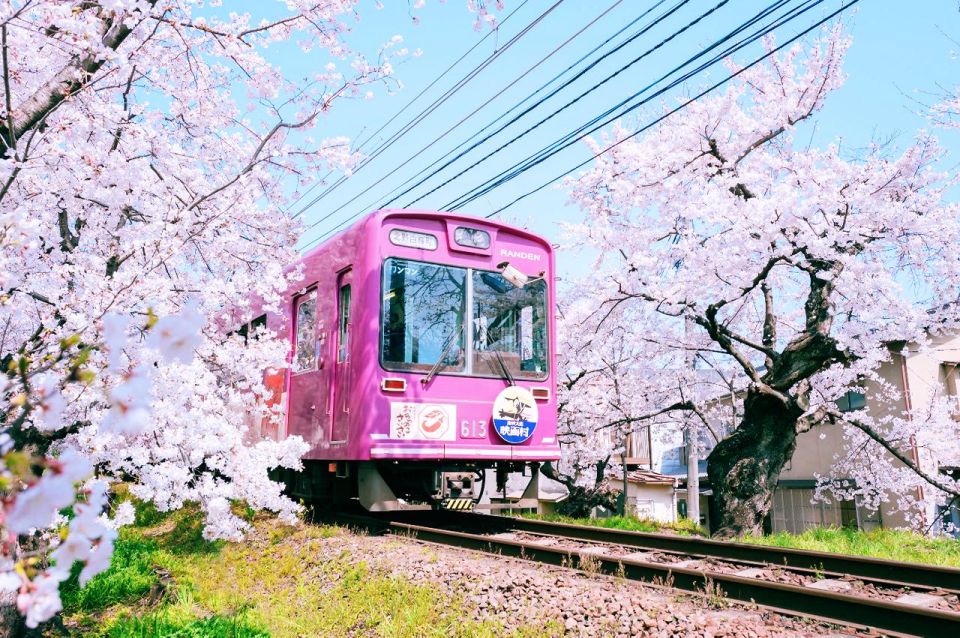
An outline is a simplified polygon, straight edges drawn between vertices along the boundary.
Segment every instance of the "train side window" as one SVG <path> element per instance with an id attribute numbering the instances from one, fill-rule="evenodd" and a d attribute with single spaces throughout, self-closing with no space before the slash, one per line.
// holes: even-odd
<path id="1" fill-rule="evenodd" d="M 350 284 L 345 284 L 340 288 L 339 303 L 338 351 L 338 362 L 344 362 L 348 360 L 349 356 L 349 332 L 351 305 L 351 288 Z"/>
<path id="2" fill-rule="evenodd" d="M 316 315 L 316 289 L 304 295 L 297 300 L 296 324 L 295 372 L 301 372 L 316 369 L 315 333 Z"/>
<path id="3" fill-rule="evenodd" d="M 250 338 L 258 340 L 261 332 L 267 328 L 267 317 L 265 313 L 253 319 L 250 325 L 249 334 Z"/>

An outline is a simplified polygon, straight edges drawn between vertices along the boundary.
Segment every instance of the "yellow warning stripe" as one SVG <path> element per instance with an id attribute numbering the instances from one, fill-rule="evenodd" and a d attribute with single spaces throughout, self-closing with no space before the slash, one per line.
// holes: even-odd
<path id="1" fill-rule="evenodd" d="M 473 499 L 465 498 L 454 498 L 445 500 L 442 504 L 443 509 L 461 511 L 472 510 L 475 504 Z"/>

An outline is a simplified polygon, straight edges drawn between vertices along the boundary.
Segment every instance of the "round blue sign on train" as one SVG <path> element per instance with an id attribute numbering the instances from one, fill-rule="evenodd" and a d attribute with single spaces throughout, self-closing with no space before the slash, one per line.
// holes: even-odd
<path id="1" fill-rule="evenodd" d="M 538 409 L 532 394 L 526 389 L 516 386 L 510 386 L 499 393 L 493 404 L 493 423 L 494 429 L 499 437 L 506 442 L 512 444 L 520 444 L 530 439 L 534 432 L 538 421 Z"/>

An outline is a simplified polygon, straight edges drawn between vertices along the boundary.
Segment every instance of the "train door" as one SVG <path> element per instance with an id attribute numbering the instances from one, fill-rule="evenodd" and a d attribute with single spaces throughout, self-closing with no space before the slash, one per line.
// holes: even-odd
<path id="1" fill-rule="evenodd" d="M 324 330 L 323 323 L 318 314 L 317 288 L 314 288 L 293 299 L 293 360 L 291 364 L 289 415 L 289 434 L 298 434 L 313 446 L 327 439 L 322 424 L 324 400 L 324 388 L 322 380 Z"/>
<path id="2" fill-rule="evenodd" d="M 348 270 L 341 273 L 338 279 L 337 310 L 337 332 L 335 366 L 335 378 L 332 422 L 333 426 L 332 442 L 345 442 L 348 434 L 350 391 L 350 339 L 352 284 L 352 271 Z"/>

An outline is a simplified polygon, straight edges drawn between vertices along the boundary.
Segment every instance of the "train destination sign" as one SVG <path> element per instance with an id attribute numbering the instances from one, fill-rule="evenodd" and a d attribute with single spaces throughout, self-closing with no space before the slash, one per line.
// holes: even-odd
<path id="1" fill-rule="evenodd" d="M 435 235 L 399 229 L 392 229 L 389 234 L 390 241 L 395 245 L 426 250 L 436 250 L 438 246 L 438 241 Z"/>
<path id="2" fill-rule="evenodd" d="M 494 428 L 500 438 L 509 444 L 518 444 L 526 442 L 533 435 L 538 419 L 538 409 L 532 394 L 524 388 L 517 386 L 510 386 L 499 393 L 493 404 L 493 418 Z"/>

